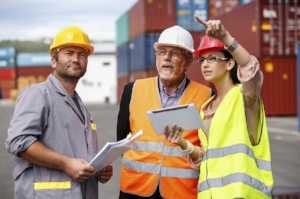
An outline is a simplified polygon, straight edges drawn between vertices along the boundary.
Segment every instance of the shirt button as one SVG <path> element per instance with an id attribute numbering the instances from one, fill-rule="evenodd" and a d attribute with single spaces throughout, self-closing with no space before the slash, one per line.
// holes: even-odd
<path id="1" fill-rule="evenodd" d="M 91 153 L 89 150 L 88 152 L 89 156 Z"/>

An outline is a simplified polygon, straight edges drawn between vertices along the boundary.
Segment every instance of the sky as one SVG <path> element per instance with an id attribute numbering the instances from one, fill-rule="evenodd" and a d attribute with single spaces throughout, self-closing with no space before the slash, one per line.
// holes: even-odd
<path id="1" fill-rule="evenodd" d="M 59 0 L 0 0 L 0 40 L 34 40 L 44 38 L 49 38 L 53 39 L 57 32 L 63 28 L 74 25 L 77 26 L 88 34 L 91 40 L 115 40 L 116 34 L 115 28 L 117 19 L 130 9 L 138 0 Z"/>

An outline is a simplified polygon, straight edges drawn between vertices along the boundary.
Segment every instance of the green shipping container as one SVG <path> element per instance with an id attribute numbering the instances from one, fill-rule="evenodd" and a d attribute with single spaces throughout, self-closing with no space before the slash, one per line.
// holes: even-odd
<path id="1" fill-rule="evenodd" d="M 128 12 L 126 12 L 117 20 L 116 25 L 116 43 L 117 47 L 129 41 L 129 16 Z"/>

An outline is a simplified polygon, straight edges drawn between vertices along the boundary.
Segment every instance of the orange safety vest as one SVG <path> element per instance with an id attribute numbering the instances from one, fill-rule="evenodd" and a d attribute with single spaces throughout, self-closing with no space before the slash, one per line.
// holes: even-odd
<path id="1" fill-rule="evenodd" d="M 130 127 L 133 135 L 141 129 L 143 130 L 143 134 L 134 142 L 133 149 L 126 152 L 123 157 L 121 170 L 120 187 L 121 191 L 135 195 L 146 197 L 153 195 L 159 184 L 160 190 L 160 194 L 165 198 L 197 198 L 197 186 L 199 174 L 199 170 L 192 169 L 188 163 L 186 154 L 182 152 L 180 147 L 167 141 L 164 135 L 157 135 L 145 113 L 149 110 L 162 108 L 157 83 L 157 77 L 153 77 L 136 81 L 133 87 L 132 95 L 130 105 Z M 190 81 L 179 101 L 178 105 L 194 103 L 200 113 L 201 105 L 209 98 L 211 93 L 211 89 L 196 82 Z M 197 129 L 190 131 L 185 131 L 182 135 L 183 138 L 190 141 L 194 145 L 199 146 L 200 144 Z"/>

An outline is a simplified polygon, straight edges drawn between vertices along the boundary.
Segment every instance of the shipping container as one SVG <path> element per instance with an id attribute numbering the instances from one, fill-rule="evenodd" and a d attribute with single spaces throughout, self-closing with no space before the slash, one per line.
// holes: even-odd
<path id="1" fill-rule="evenodd" d="M 116 45 L 117 47 L 129 41 L 129 14 L 130 13 L 126 12 L 117 20 L 116 25 Z"/>
<path id="2" fill-rule="evenodd" d="M 0 57 L 0 69 L 5 68 L 14 68 L 15 66 L 15 58 L 13 57 L 7 58 L 9 57 Z"/>
<path id="3" fill-rule="evenodd" d="M 176 0 L 176 24 L 189 31 L 201 31 L 205 30 L 205 27 L 197 22 L 194 18 L 195 14 L 199 16 L 202 20 L 207 21 L 208 19 L 208 9 L 207 0 Z"/>
<path id="4" fill-rule="evenodd" d="M 133 72 L 141 70 L 150 69 L 156 68 L 156 58 L 155 51 L 153 47 L 153 44 L 158 41 L 159 35 L 161 34 L 157 33 L 151 33 L 147 34 L 142 34 L 140 35 L 129 43 L 130 66 L 130 72 Z"/>
<path id="5" fill-rule="evenodd" d="M 129 74 L 125 73 L 127 74 L 124 74 L 118 75 L 117 80 L 117 104 L 120 104 L 120 102 L 124 88 L 125 85 L 129 83 Z"/>
<path id="6" fill-rule="evenodd" d="M 240 0 L 240 5 L 243 5 L 251 2 L 255 0 Z"/>
<path id="7" fill-rule="evenodd" d="M 47 76 L 51 74 L 52 72 L 52 67 L 50 66 L 44 67 L 46 66 L 38 66 L 30 67 L 32 66 L 27 67 L 23 66 L 21 67 L 17 67 L 17 71 L 18 77 L 36 76 L 43 75 L 43 76 Z"/>
<path id="8" fill-rule="evenodd" d="M 11 58 L 16 56 L 16 49 L 13 47 L 0 47 L 0 59 L 3 58 Z"/>
<path id="9" fill-rule="evenodd" d="M 141 34 L 144 33 L 162 32 L 165 29 L 175 25 L 176 23 L 176 2 L 173 0 L 139 0 L 129 11 L 129 37 L 131 41 Z"/>
<path id="10" fill-rule="evenodd" d="M 130 67 L 129 63 L 130 59 L 129 50 L 129 43 L 126 43 L 122 45 L 117 47 L 117 74 L 125 74 L 129 72 L 130 71 Z"/>
<path id="11" fill-rule="evenodd" d="M 16 69 L 14 68 L 0 68 L 0 79 L 15 79 L 16 77 Z"/>
<path id="12" fill-rule="evenodd" d="M 269 56 L 258 59 L 259 60 L 264 77 L 263 87 L 262 88 L 261 95 L 264 102 L 264 106 L 266 115 L 271 116 L 297 115 L 297 76 L 296 57 L 273 57 Z"/>
<path id="13" fill-rule="evenodd" d="M 12 89 L 16 87 L 16 83 L 14 79 L 0 79 L 0 89 Z"/>
<path id="14" fill-rule="evenodd" d="M 295 56 L 297 53 L 297 49 L 296 45 L 298 41 L 300 41 L 300 1 L 272 1 L 263 0 L 259 1 L 254 1 L 235 9 L 231 12 L 221 16 L 219 18 L 224 24 L 227 30 L 229 30 L 232 36 L 236 38 L 250 53 L 258 57 L 267 56 Z M 242 17 L 243 20 L 234 20 Z"/>
<path id="15" fill-rule="evenodd" d="M 50 53 L 19 53 L 17 56 L 17 63 L 18 67 L 36 67 L 47 66 L 51 66 L 51 58 L 49 54 Z"/>
<path id="16" fill-rule="evenodd" d="M 209 12 L 208 13 L 209 19 L 215 19 L 224 14 L 227 13 L 231 12 L 233 9 L 239 6 L 239 0 L 209 0 L 209 9 L 208 7 Z M 236 21 L 238 21 L 238 18 L 236 18 Z M 241 19 L 240 21 L 242 21 Z"/>

